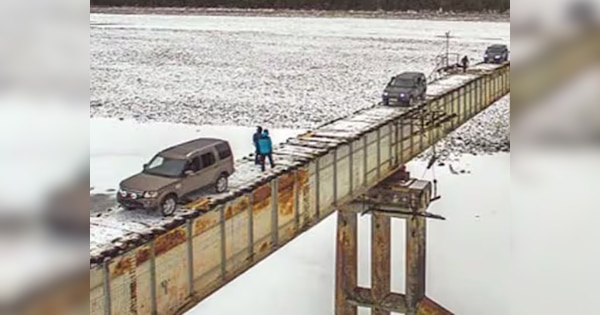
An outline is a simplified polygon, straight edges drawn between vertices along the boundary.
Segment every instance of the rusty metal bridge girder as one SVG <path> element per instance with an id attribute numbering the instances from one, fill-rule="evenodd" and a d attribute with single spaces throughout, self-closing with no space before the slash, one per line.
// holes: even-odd
<path id="1" fill-rule="evenodd" d="M 425 297 L 426 253 L 426 211 L 430 202 L 432 187 L 428 181 L 413 179 L 404 181 L 396 173 L 367 192 L 353 203 L 339 208 L 338 212 L 336 266 L 336 292 L 335 315 L 356 315 L 359 307 L 370 307 L 373 315 L 389 315 L 392 311 L 409 315 L 430 314 L 451 315 L 452 313 Z M 358 224 L 357 217 L 361 207 L 373 207 L 371 222 L 371 260 L 372 288 L 358 287 L 357 282 L 357 272 L 358 268 L 357 245 Z M 405 293 L 391 292 L 391 250 L 392 246 L 391 231 L 391 218 L 406 218 L 406 240 Z M 383 207 L 387 211 L 379 211 Z"/>

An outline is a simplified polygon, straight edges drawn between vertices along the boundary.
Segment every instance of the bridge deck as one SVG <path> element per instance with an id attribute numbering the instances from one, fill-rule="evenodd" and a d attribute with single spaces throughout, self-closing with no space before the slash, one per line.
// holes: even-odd
<path id="1" fill-rule="evenodd" d="M 263 173 L 253 164 L 253 157 L 249 156 L 236 161 L 236 171 L 230 178 L 230 191 L 224 194 L 212 194 L 206 191 L 200 191 L 187 198 L 197 200 L 179 208 L 176 214 L 186 214 L 190 208 L 196 208 L 206 203 L 208 199 L 218 200 L 224 199 L 241 191 L 248 191 L 257 185 L 263 183 L 278 174 L 305 164 L 314 158 L 375 128 L 383 122 L 395 119 L 415 108 L 397 107 L 385 107 L 377 105 L 357 112 L 352 115 L 324 125 L 298 138 L 291 138 L 285 143 L 274 149 L 275 169 Z M 156 214 L 139 211 L 125 211 L 117 208 L 116 211 L 107 213 L 100 217 L 90 217 L 90 251 L 92 256 L 99 254 L 108 247 L 112 247 L 112 242 L 132 233 L 143 233 L 154 227 L 159 227 L 170 223 L 172 218 L 162 218 Z M 440 97 L 446 93 L 461 86 L 465 83 L 475 79 L 485 71 L 497 69 L 500 65 L 480 64 L 471 68 L 467 74 L 460 73 L 443 78 L 432 83 L 428 87 L 427 100 L 430 101 Z M 410 126 L 404 126 L 406 135 L 410 132 Z"/>
<path id="2" fill-rule="evenodd" d="M 115 211 L 103 217 L 90 219 L 90 314 L 102 314 L 109 308 L 114 314 L 127 312 L 172 314 L 189 301 L 203 298 L 333 212 L 336 206 L 349 202 L 385 178 L 401 165 L 423 152 L 433 144 L 508 93 L 510 65 L 476 65 L 466 73 L 455 74 L 432 83 L 429 88 L 427 102 L 410 108 L 395 108 L 376 105 L 329 123 L 288 141 L 274 150 L 278 165 L 275 169 L 264 173 L 258 172 L 251 157 L 236 161 L 237 172 L 231 177 L 231 190 L 223 194 L 198 193 L 201 198 L 179 208 L 174 218 L 164 218 L 138 211 Z"/>

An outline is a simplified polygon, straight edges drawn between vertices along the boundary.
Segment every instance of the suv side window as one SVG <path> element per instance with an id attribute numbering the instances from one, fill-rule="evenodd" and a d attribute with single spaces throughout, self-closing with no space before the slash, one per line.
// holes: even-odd
<path id="1" fill-rule="evenodd" d="M 215 164 L 215 157 L 213 153 L 212 152 L 209 152 L 205 153 L 200 156 L 201 160 L 202 163 L 201 168 L 202 169 L 209 167 Z"/>
<path id="2" fill-rule="evenodd" d="M 220 160 L 225 159 L 231 156 L 232 154 L 232 153 L 229 146 L 225 143 L 220 143 L 216 145 L 216 149 Z"/>
<path id="3" fill-rule="evenodd" d="M 200 162 L 200 158 L 197 156 L 196 156 L 189 162 L 187 167 L 186 170 L 190 170 L 195 173 L 196 172 L 198 172 L 201 168 Z"/>

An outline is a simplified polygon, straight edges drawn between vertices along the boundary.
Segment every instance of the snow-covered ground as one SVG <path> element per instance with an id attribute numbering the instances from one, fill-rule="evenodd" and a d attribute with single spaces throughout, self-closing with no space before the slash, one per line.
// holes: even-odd
<path id="1" fill-rule="evenodd" d="M 430 220 L 428 224 L 427 281 L 427 294 L 457 314 L 472 315 L 505 315 L 510 313 L 508 304 L 511 269 L 510 190 L 510 155 L 501 153 L 493 156 L 464 157 L 454 168 L 469 168 L 470 174 L 454 175 L 448 166 L 436 168 L 435 174 L 439 182 L 438 189 L 442 198 L 431 205 L 429 211 L 447 217 L 446 221 Z M 202 302 L 190 311 L 188 315 L 273 314 L 300 315 L 313 314 L 332 314 L 334 299 L 335 237 L 336 217 L 333 215 L 274 254 Z M 393 224 L 393 241 L 392 262 L 394 267 L 392 289 L 400 292 L 404 291 L 404 250 L 405 230 L 403 221 L 397 219 Z M 359 222 L 359 285 L 370 286 L 370 249 L 368 245 L 370 232 L 370 216 L 363 216 Z M 421 162 L 412 162 L 408 168 L 418 176 L 422 175 L 426 166 Z M 432 178 L 433 173 L 429 171 L 425 177 Z M 369 314 L 365 309 L 359 314 Z"/>
<path id="2" fill-rule="evenodd" d="M 304 18 L 133 15 L 110 15 L 92 14 L 90 34 L 91 76 L 91 116 L 133 118 L 142 121 L 251 126 L 267 122 L 282 128 L 310 128 L 377 102 L 391 76 L 404 71 L 422 71 L 428 75 L 435 68 L 435 56 L 444 50 L 444 32 L 452 31 L 451 51 L 468 55 L 473 61 L 480 60 L 487 45 L 498 43 L 510 44 L 510 23 L 336 18 Z"/>

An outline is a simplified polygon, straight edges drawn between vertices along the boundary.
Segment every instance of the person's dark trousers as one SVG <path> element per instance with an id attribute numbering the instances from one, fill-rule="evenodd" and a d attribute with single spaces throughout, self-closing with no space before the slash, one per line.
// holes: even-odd
<path id="1" fill-rule="evenodd" d="M 264 173 L 265 169 L 265 161 L 268 157 L 271 168 L 275 167 L 274 166 L 272 155 L 271 153 L 264 155 L 260 155 L 260 161 L 261 169 Z"/>
<path id="2" fill-rule="evenodd" d="M 259 165 L 260 164 L 260 160 L 261 160 L 259 152 L 257 147 L 255 150 L 255 165 Z"/>

